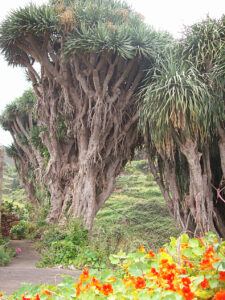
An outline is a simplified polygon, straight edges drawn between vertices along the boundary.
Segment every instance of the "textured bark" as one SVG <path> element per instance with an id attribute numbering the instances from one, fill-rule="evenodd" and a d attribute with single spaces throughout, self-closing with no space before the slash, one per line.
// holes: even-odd
<path id="1" fill-rule="evenodd" d="M 43 131 L 40 136 L 43 144 L 47 147 L 50 157 L 47 167 L 43 168 L 42 162 L 33 148 L 31 156 L 28 150 L 26 154 L 33 160 L 32 165 L 36 164 L 51 195 L 51 208 L 47 219 L 52 222 L 58 221 L 64 215 L 70 214 L 83 220 L 88 229 L 91 229 L 95 215 L 102 206 L 113 190 L 115 179 L 127 161 L 132 157 L 134 149 L 138 142 L 137 124 L 138 120 L 137 103 L 137 92 L 143 77 L 137 58 L 126 60 L 110 52 L 97 54 L 77 54 L 67 60 L 61 57 L 59 53 L 55 53 L 54 59 L 50 58 L 54 50 L 50 40 L 43 41 L 49 47 L 40 47 L 34 37 L 27 36 L 26 40 L 31 47 L 27 50 L 25 45 L 17 45 L 28 53 L 32 53 L 32 57 L 41 64 L 41 73 L 37 74 L 32 65 L 27 62 L 26 66 L 37 97 L 37 118 L 38 126 L 48 128 L 48 131 Z M 59 134 L 60 128 L 63 128 L 63 133 Z M 23 130 L 20 123 L 16 126 Z"/>
<path id="2" fill-rule="evenodd" d="M 222 236 L 225 231 L 225 227 L 222 220 L 221 209 L 222 202 L 217 197 L 216 193 L 213 193 L 212 186 L 215 179 L 212 173 L 210 153 L 210 147 L 206 143 L 200 154 L 197 141 L 189 139 L 182 143 L 179 140 L 173 150 L 173 154 L 169 156 L 151 146 L 151 135 L 147 127 L 145 141 L 150 169 L 163 194 L 165 200 L 168 205 L 169 211 L 183 231 L 195 235 L 200 236 L 209 231 L 209 230 L 216 231 Z M 217 204 L 219 200 L 220 209 Z M 182 185 L 186 182 L 186 186 Z"/>
<path id="3" fill-rule="evenodd" d="M 34 120 L 32 118 L 31 114 L 23 115 L 18 114 L 10 124 L 9 129 L 14 141 L 14 146 L 16 149 L 16 155 L 13 157 L 16 168 L 19 174 L 20 181 L 26 192 L 29 201 L 34 205 L 38 205 L 40 201 L 36 198 L 35 191 L 35 184 L 41 184 L 44 168 L 44 160 L 38 150 L 36 149 L 31 141 L 30 132 L 33 127 Z M 21 141 L 21 137 L 26 138 L 26 142 Z M 31 170 L 33 174 L 33 180 L 31 177 Z"/>
<path id="4" fill-rule="evenodd" d="M 212 198 L 210 197 L 208 187 L 211 187 L 206 182 L 207 173 L 204 174 L 202 168 L 200 161 L 202 154 L 198 152 L 197 142 L 195 142 L 190 139 L 188 139 L 185 144 L 181 145 L 181 151 L 185 156 L 188 162 L 190 177 L 190 189 L 189 187 L 191 202 L 194 203 L 194 207 L 192 216 L 194 219 L 196 224 L 195 233 L 201 235 L 207 232 L 211 229 L 212 221 Z M 206 165 L 205 168 L 207 170 Z"/>

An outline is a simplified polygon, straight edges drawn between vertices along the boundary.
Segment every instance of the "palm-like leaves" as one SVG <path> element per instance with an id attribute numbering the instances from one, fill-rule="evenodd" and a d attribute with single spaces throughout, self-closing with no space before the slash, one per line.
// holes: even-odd
<path id="1" fill-rule="evenodd" d="M 13 11 L 1 26 L 0 31 L 0 47 L 7 60 L 12 64 L 26 65 L 24 61 L 28 59 L 21 47 L 21 43 L 27 47 L 26 37 L 31 35 L 37 39 L 40 47 L 47 34 L 53 45 L 56 40 L 58 43 L 63 36 L 64 42 L 60 50 L 68 56 L 78 52 L 95 52 L 108 51 L 117 53 L 124 58 L 132 58 L 135 56 L 139 56 L 147 58 L 151 60 L 157 51 L 162 50 L 161 44 L 167 43 L 170 38 L 169 35 L 159 35 L 151 28 L 145 25 L 141 17 L 136 13 L 132 11 L 126 3 L 113 0 L 76 0 L 72 1 L 52 1 L 52 5 L 43 5 L 39 7 L 32 5 L 25 8 Z"/>
<path id="2" fill-rule="evenodd" d="M 152 129 L 151 133 L 155 143 L 160 144 L 167 143 L 173 139 L 174 135 L 180 138 L 191 137 L 198 137 L 204 140 L 212 123 L 214 112 L 209 90 L 198 70 L 190 63 L 177 56 L 177 51 L 171 50 L 163 61 L 160 61 L 152 77 L 152 83 L 148 86 L 144 95 L 143 106 L 141 110 L 142 121 L 144 125 L 147 121 Z"/>
<path id="3" fill-rule="evenodd" d="M 1 114 L 0 118 L 0 122 L 2 126 L 5 130 L 10 130 L 11 125 L 16 118 L 16 117 L 20 117 L 21 119 L 26 118 L 29 113 L 33 113 L 36 101 L 36 99 L 31 89 L 24 92 L 24 93 L 21 97 L 12 102 L 13 103 L 8 104 L 4 112 Z"/>

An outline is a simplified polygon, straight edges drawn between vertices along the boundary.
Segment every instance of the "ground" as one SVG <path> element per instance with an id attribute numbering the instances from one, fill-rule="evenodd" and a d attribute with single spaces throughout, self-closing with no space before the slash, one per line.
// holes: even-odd
<path id="1" fill-rule="evenodd" d="M 13 292 L 21 286 L 23 282 L 37 284 L 46 283 L 53 284 L 57 283 L 61 281 L 61 275 L 70 275 L 75 277 L 75 278 L 79 276 L 79 271 L 65 270 L 64 269 L 52 268 L 51 269 L 47 268 L 40 269 L 35 266 L 39 258 L 38 254 L 35 250 L 31 241 L 24 240 L 20 241 L 11 241 L 11 246 L 16 249 L 19 248 L 23 251 L 17 255 L 13 260 L 11 264 L 6 267 L 0 267 L 0 289 L 9 294 Z"/>

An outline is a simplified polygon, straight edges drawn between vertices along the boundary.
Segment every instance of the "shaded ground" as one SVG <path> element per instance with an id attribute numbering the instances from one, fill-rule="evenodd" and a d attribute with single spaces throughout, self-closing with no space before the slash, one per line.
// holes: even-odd
<path id="1" fill-rule="evenodd" d="M 24 241 L 12 241 L 11 245 L 14 249 L 19 248 L 23 251 L 16 256 L 13 260 L 11 264 L 6 267 L 0 267 L 0 291 L 3 291 L 9 294 L 13 292 L 20 287 L 21 287 L 22 283 L 28 283 L 39 284 L 44 283 L 55 284 L 61 282 L 61 275 L 70 275 L 75 277 L 75 278 L 79 276 L 79 271 L 66 270 L 54 268 L 48 268 L 38 269 L 35 265 L 39 259 L 39 255 L 38 254 L 33 247 L 32 242 L 23 240 Z"/>

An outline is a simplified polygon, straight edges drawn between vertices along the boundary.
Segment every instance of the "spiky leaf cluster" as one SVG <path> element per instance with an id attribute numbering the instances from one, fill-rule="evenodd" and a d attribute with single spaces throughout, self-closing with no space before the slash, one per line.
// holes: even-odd
<path id="1" fill-rule="evenodd" d="M 73 1 L 53 1 L 48 5 L 37 6 L 32 5 L 12 11 L 8 17 L 2 24 L 0 30 L 0 46 L 4 55 L 9 63 L 15 65 L 25 65 L 33 60 L 32 55 L 28 55 L 24 48 L 29 48 L 29 44 L 28 40 L 31 36 L 37 40 L 40 46 L 47 36 L 50 41 L 55 53 L 64 53 L 68 58 L 75 53 L 92 52 L 99 52 L 110 51 L 128 59 L 138 56 L 152 59 L 157 51 L 162 50 L 165 43 L 172 38 L 167 34 L 157 35 L 154 30 L 144 23 L 141 16 L 135 12 L 125 3 L 113 0 L 75 0 Z"/>
<path id="2" fill-rule="evenodd" d="M 160 61 L 157 66 L 152 77 L 152 81 L 147 88 L 143 98 L 141 110 L 142 120 L 143 124 L 148 121 L 152 132 L 152 136 L 156 144 L 170 143 L 175 135 L 179 140 L 185 137 L 196 137 L 202 140 L 206 137 L 212 125 L 215 108 L 210 98 L 210 92 L 201 75 L 193 65 L 182 58 L 175 47 L 169 50 L 166 58 Z"/>
<path id="3" fill-rule="evenodd" d="M 211 97 L 215 98 L 216 104 L 218 108 L 217 113 L 222 122 L 224 118 L 224 97 L 225 62 L 225 16 L 223 16 L 218 20 L 209 18 L 199 23 L 193 25 L 187 28 L 182 44 L 183 55 L 185 59 L 190 60 L 204 77 L 204 80 L 207 86 L 211 88 Z"/>
<path id="4" fill-rule="evenodd" d="M 24 92 L 22 96 L 16 99 L 11 103 L 6 106 L 6 108 L 0 117 L 0 122 L 2 127 L 6 130 L 10 130 L 11 125 L 18 116 L 21 120 L 23 120 L 27 119 L 27 114 L 30 113 L 34 116 L 34 114 L 36 99 L 34 95 L 32 90 L 28 90 Z"/>
<path id="5" fill-rule="evenodd" d="M 218 65 L 218 61 L 225 52 L 225 16 L 218 20 L 209 18 L 201 22 L 195 24 L 191 26 L 186 29 L 185 36 L 182 42 L 183 46 L 183 52 L 185 57 L 193 62 L 196 66 L 203 73 L 210 72 L 211 69 Z"/>

